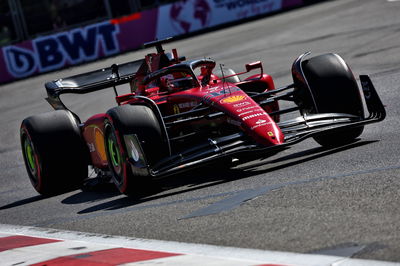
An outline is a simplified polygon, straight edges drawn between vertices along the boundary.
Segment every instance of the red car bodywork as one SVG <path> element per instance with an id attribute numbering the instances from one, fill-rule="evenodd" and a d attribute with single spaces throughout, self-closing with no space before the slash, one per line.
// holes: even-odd
<path id="1" fill-rule="evenodd" d="M 124 161 L 136 171 L 155 177 L 172 174 L 194 166 L 225 158 L 245 160 L 276 152 L 310 137 L 314 137 L 319 142 L 321 136 L 327 141 L 323 144 L 330 145 L 330 136 L 340 132 L 333 141 L 335 145 L 340 144 L 343 136 L 345 141 L 351 141 L 360 135 L 365 124 L 378 122 L 385 118 L 385 109 L 368 76 L 360 76 L 365 101 L 370 115 L 365 118 L 362 106 L 353 112 L 349 112 L 345 109 L 353 106 L 352 102 L 336 110 L 335 105 L 350 95 L 353 102 L 362 104 L 360 91 L 352 73 L 343 60 L 338 55 L 329 54 L 313 59 L 311 65 L 321 66 L 318 62 L 321 58 L 325 62 L 322 66 L 349 79 L 351 87 L 348 96 L 344 85 L 335 96 L 334 103 L 328 95 L 324 90 L 326 80 L 335 83 L 327 77 L 321 78 L 312 76 L 309 72 L 318 70 L 303 70 L 309 61 L 304 59 L 309 53 L 301 54 L 292 65 L 293 84 L 276 89 L 272 77 L 264 73 L 262 63 L 258 61 L 245 65 L 245 71 L 236 74 L 231 70 L 225 73 L 221 65 L 219 74 L 215 61 L 208 59 L 188 60 L 179 56 L 174 48 L 171 53 L 165 53 L 161 46 L 162 41 L 151 42 L 148 46 L 156 46 L 157 53 L 148 54 L 145 58 L 119 65 L 53 81 L 46 83 L 47 99 L 54 109 L 61 110 L 73 115 L 79 124 L 79 129 L 89 150 L 89 163 L 100 173 L 109 176 L 111 147 L 106 146 L 107 124 L 113 128 L 113 116 L 125 107 L 136 110 L 128 115 L 129 120 L 138 113 L 135 105 L 144 105 L 160 131 L 158 145 L 162 145 L 159 156 L 149 163 L 143 155 L 139 160 L 134 160 L 137 156 L 128 153 L 127 149 L 138 149 L 144 155 L 139 139 L 132 138 L 132 146 L 124 148 L 122 138 L 135 135 L 136 128 L 140 130 L 140 125 L 130 124 L 126 131 L 116 128 L 118 146 L 126 150 Z M 59 98 L 63 93 L 84 94 L 109 88 L 114 87 L 116 104 L 123 107 L 112 108 L 105 113 L 94 115 L 82 123 L 79 117 L 67 108 Z M 131 93 L 118 95 L 117 86 L 129 84 Z M 279 115 L 296 112 L 298 116 L 282 122 Z M 333 111 L 318 112 L 317 104 L 329 105 Z M 291 102 L 294 106 L 280 109 L 279 100 Z M 241 80 L 237 78 L 252 71 L 256 72 Z M 147 153 L 154 153 L 158 150 L 153 147 Z M 310 86 L 308 79 L 317 84 Z"/>
<path id="2" fill-rule="evenodd" d="M 269 105 L 266 105 L 262 108 L 240 88 L 240 85 L 253 82 L 262 83 L 266 91 L 270 91 L 275 89 L 274 83 L 271 76 L 262 73 L 257 75 L 253 75 L 240 83 L 235 84 L 221 80 L 221 78 L 213 75 L 208 84 L 176 92 L 172 93 L 160 93 L 160 88 L 156 87 L 148 88 L 144 87 L 140 90 L 133 93 L 115 97 L 119 105 L 136 103 L 141 100 L 132 96 L 139 95 L 144 96 L 149 98 L 159 105 L 163 105 L 164 115 L 170 115 L 177 114 L 188 111 L 201 103 L 205 103 L 210 106 L 228 115 L 218 122 L 222 125 L 227 123 L 239 128 L 261 145 L 266 146 L 278 145 L 284 143 L 284 135 L 276 124 L 279 120 L 279 116 L 271 117 L 268 113 L 274 112 L 279 110 L 279 106 L 277 102 L 273 102 Z M 88 143 L 91 159 L 94 166 L 102 169 L 107 168 L 107 160 L 104 142 L 104 121 L 106 118 L 106 114 L 98 114 L 89 118 L 84 124 L 83 129 L 83 133 L 86 143 Z M 261 62 L 257 62 L 253 64 L 253 69 L 257 69 L 262 68 Z M 196 77 L 201 80 L 203 76 Z"/>

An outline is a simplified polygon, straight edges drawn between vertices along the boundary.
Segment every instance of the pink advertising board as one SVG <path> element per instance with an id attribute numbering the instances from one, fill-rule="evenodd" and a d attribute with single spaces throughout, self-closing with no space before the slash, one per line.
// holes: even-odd
<path id="1" fill-rule="evenodd" d="M 145 42 L 172 36 L 178 36 L 260 15 L 303 4 L 302 0 L 183 0 L 177 2 L 117 19 L 110 20 L 50 35 L 40 37 L 17 44 L 1 47 L 0 56 L 0 84 L 42 73 L 102 58 L 138 48 Z"/>

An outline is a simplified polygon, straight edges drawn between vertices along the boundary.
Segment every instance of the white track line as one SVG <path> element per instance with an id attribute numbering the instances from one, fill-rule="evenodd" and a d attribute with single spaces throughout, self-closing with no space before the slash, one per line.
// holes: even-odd
<path id="1" fill-rule="evenodd" d="M 326 265 L 335 266 L 355 266 L 362 265 L 369 266 L 400 265 L 400 263 L 394 263 L 378 261 L 353 259 L 335 256 L 303 254 L 284 252 L 216 246 L 210 245 L 185 243 L 169 241 L 154 240 L 124 237 L 77 232 L 23 226 L 5 225 L 0 225 L 0 237 L 7 236 L 20 235 L 43 238 L 62 240 L 62 242 L 41 245 L 36 247 L 28 247 L 12 250 L 0 252 L 0 261 L 5 262 L 5 258 L 9 262 L 5 265 L 11 265 L 21 260 L 21 256 L 27 256 L 29 264 L 50 259 L 57 257 L 102 249 L 107 249 L 119 247 L 164 252 L 184 254 L 180 256 L 166 258 L 162 258 L 138 263 L 142 265 L 237 265 L 277 264 L 292 265 L 322 266 Z M 18 261 L 12 259 L 17 255 L 20 256 Z M 76 248 L 85 246 L 85 249 L 81 251 Z M 138 265 L 130 263 L 128 265 Z"/>
<path id="2" fill-rule="evenodd" d="M 23 266 L 41 262 L 57 258 L 62 256 L 66 256 L 75 254 L 83 252 L 91 252 L 95 251 L 104 250 L 106 246 L 92 243 L 83 250 L 80 250 L 77 248 L 82 247 L 82 243 L 75 241 L 59 242 L 19 248 L 0 252 L 0 265 L 14 265 Z"/>

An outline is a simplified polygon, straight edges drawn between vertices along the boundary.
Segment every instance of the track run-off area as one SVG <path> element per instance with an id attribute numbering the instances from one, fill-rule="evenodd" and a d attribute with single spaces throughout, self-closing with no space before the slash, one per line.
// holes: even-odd
<path id="1" fill-rule="evenodd" d="M 349 145 L 332 149 L 321 148 L 312 138 L 273 156 L 240 165 L 229 170 L 215 166 L 206 167 L 157 181 L 158 190 L 144 198 L 136 199 L 119 194 L 111 184 L 79 190 L 48 198 L 38 195 L 29 182 L 23 161 L 19 140 L 19 125 L 26 116 L 52 110 L 46 100 L 44 82 L 142 58 L 152 49 L 141 50 L 0 86 L 0 212 L 0 224 L 46 228 L 52 232 L 69 230 L 97 234 L 237 248 L 315 254 L 361 259 L 400 262 L 400 15 L 400 1 L 374 0 L 332 0 L 296 9 L 165 44 L 166 51 L 177 47 L 179 54 L 191 59 L 209 57 L 240 73 L 246 63 L 262 60 L 265 72 L 274 77 L 277 88 L 291 83 L 291 65 L 298 55 L 311 50 L 314 55 L 331 52 L 341 55 L 356 75 L 369 74 L 386 108 L 387 116 L 383 122 L 366 126 L 359 140 Z M 92 114 L 106 111 L 115 105 L 114 94 L 112 89 L 84 95 L 65 97 L 65 103 L 85 120 Z"/>

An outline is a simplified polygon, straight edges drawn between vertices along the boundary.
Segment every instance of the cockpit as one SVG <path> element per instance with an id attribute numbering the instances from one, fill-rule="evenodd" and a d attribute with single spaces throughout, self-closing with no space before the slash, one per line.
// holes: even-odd
<path id="1" fill-rule="evenodd" d="M 215 66 L 215 62 L 210 59 L 201 59 L 197 60 L 184 62 L 167 67 L 161 69 L 148 74 L 141 80 L 136 93 L 140 95 L 147 95 L 149 91 L 153 92 L 158 91 L 155 93 L 164 94 L 171 93 L 203 86 L 208 84 L 212 71 Z M 197 71 L 200 73 L 196 76 Z"/>

